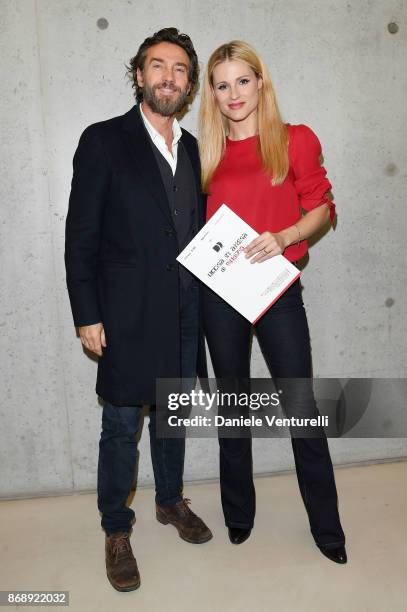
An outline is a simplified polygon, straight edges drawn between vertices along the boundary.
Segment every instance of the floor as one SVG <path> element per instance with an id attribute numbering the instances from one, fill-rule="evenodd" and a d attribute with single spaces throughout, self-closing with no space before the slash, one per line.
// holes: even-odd
<path id="1" fill-rule="evenodd" d="M 294 474 L 256 478 L 257 504 L 256 525 L 249 540 L 237 547 L 229 543 L 221 512 L 217 484 L 186 485 L 185 496 L 192 499 L 192 508 L 204 518 L 214 533 L 214 538 L 204 545 L 192 545 L 181 540 L 174 527 L 161 525 L 156 521 L 153 509 L 153 489 L 138 490 L 133 503 L 137 516 L 131 541 L 141 572 L 141 588 L 131 593 L 117 593 L 106 580 L 104 562 L 104 535 L 100 528 L 95 495 L 90 494 L 0 502 L 0 590 L 69 590 L 71 611 L 159 611 L 172 612 L 228 611 L 375 612 L 406 612 L 407 605 L 407 461 L 336 469 L 342 523 L 347 537 L 348 564 L 339 566 L 325 558 L 313 543 Z"/>

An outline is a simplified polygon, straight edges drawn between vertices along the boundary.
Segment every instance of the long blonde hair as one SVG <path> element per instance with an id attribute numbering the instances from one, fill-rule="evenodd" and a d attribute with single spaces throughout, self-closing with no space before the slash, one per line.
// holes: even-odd
<path id="1" fill-rule="evenodd" d="M 272 181 L 273 185 L 281 184 L 284 180 L 289 169 L 287 127 L 282 121 L 272 83 L 266 67 L 257 53 L 250 45 L 242 41 L 235 40 L 218 47 L 210 56 L 204 78 L 199 115 L 199 144 L 202 172 L 202 184 L 204 193 L 208 193 L 210 184 L 214 174 L 225 152 L 226 138 L 228 131 L 228 124 L 226 119 L 221 113 L 215 98 L 213 84 L 213 71 L 216 65 L 228 60 L 234 60 L 246 63 L 254 72 L 257 78 L 262 78 L 263 84 L 259 91 L 258 118 L 259 144 L 259 153 L 265 172 L 273 176 Z"/>

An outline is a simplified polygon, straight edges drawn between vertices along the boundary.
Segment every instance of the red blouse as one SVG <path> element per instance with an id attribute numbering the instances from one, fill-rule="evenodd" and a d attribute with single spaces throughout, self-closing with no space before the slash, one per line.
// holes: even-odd
<path id="1" fill-rule="evenodd" d="M 326 176 L 326 169 L 320 164 L 321 146 L 316 134 L 306 125 L 288 125 L 289 148 L 289 170 L 286 178 L 281 185 L 273 186 L 269 176 L 264 173 L 257 149 L 258 135 L 234 142 L 227 137 L 225 154 L 214 175 L 209 191 L 207 206 L 207 221 L 222 204 L 226 204 L 260 234 L 265 231 L 276 233 L 296 223 L 302 217 L 301 210 L 309 211 L 326 202 L 329 206 L 331 223 L 335 216 L 335 204 L 326 196 L 332 187 Z M 291 261 L 296 261 L 305 255 L 309 246 L 305 239 L 298 244 L 291 244 L 284 252 L 284 256 Z"/>

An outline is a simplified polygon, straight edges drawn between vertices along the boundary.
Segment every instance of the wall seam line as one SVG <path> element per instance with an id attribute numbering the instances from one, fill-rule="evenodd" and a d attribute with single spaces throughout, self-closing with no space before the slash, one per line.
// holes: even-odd
<path id="1" fill-rule="evenodd" d="M 54 297 L 56 310 L 57 324 L 57 335 L 61 341 L 61 319 L 57 293 L 57 275 L 55 263 L 55 252 L 54 230 L 50 208 L 51 204 L 51 196 L 48 172 L 50 168 L 48 150 L 49 152 L 48 143 L 46 121 L 44 110 L 44 81 L 41 57 L 41 46 L 39 16 L 38 0 L 34 0 L 35 20 L 35 24 L 37 44 L 37 54 L 40 96 L 41 119 L 44 143 L 44 159 L 47 171 L 46 179 L 47 189 L 47 203 L 49 218 L 51 244 L 53 257 L 52 262 L 55 293 Z M 68 442 L 70 475 L 72 491 L 75 491 L 75 483 L 72 456 L 72 440 L 69 416 L 66 385 L 65 368 L 62 366 L 63 402 L 64 400 L 66 418 Z"/>

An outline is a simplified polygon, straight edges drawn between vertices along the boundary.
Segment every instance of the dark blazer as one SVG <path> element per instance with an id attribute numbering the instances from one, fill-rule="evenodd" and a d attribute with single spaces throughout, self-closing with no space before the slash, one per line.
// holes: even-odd
<path id="1" fill-rule="evenodd" d="M 81 136 L 73 161 L 73 177 L 66 224 L 65 247 L 66 279 L 75 326 L 80 326 L 103 322 L 107 345 L 98 363 L 96 391 L 103 399 L 117 405 L 153 404 L 155 400 L 155 384 L 158 377 L 176 378 L 181 376 L 180 340 L 179 281 L 176 261 L 178 245 L 167 197 L 149 137 L 145 130 L 138 107 L 134 106 L 127 114 L 88 126 Z M 200 185 L 200 165 L 196 138 L 182 129 L 182 141 L 189 155 L 194 171 L 199 204 L 198 208 L 199 228 L 204 224 L 205 214 Z M 204 340 L 202 331 L 199 340 L 198 375 L 207 377 Z"/>

